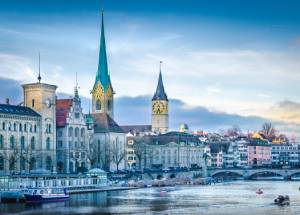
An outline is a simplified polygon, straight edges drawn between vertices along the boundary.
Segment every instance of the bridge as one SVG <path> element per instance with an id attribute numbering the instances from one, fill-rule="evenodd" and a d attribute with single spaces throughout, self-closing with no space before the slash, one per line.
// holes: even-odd
<path id="1" fill-rule="evenodd" d="M 270 176 L 276 176 L 283 177 L 284 180 L 291 180 L 292 177 L 298 175 L 300 176 L 300 169 L 284 169 L 262 168 L 251 168 L 247 169 L 237 168 L 231 168 L 226 169 L 207 169 L 207 177 L 218 178 L 223 178 L 230 177 L 235 178 L 252 179 L 258 176 L 263 176 L 261 177 Z M 130 177 L 132 179 L 136 178 L 151 179 L 161 179 L 184 178 L 193 178 L 204 177 L 201 169 L 196 170 L 172 171 L 159 171 L 145 172 L 141 174 L 135 174 Z"/>
<path id="2" fill-rule="evenodd" d="M 300 169 L 283 169 L 263 168 L 239 169 L 235 168 L 236 169 L 211 169 L 207 171 L 209 176 L 214 178 L 229 175 L 240 177 L 242 177 L 245 179 L 250 179 L 260 175 L 270 175 L 283 177 L 286 180 L 290 180 L 293 176 L 300 175 Z"/>

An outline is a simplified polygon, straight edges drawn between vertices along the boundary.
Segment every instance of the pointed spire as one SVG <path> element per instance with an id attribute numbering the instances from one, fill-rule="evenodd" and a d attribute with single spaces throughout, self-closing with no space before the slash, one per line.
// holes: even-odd
<path id="1" fill-rule="evenodd" d="M 39 54 L 39 67 L 38 80 L 39 84 L 40 83 L 42 78 L 41 79 L 40 70 L 40 51 Z"/>
<path id="2" fill-rule="evenodd" d="M 168 101 L 168 100 L 167 96 L 165 92 L 162 78 L 161 69 L 162 61 L 160 61 L 160 67 L 159 76 L 157 88 L 155 93 L 152 99 L 153 100 L 163 100 Z"/>
<path id="3" fill-rule="evenodd" d="M 100 45 L 99 54 L 98 69 L 96 77 L 95 84 L 100 80 L 101 83 L 104 89 L 104 91 L 106 91 L 109 85 L 110 81 L 108 71 L 107 61 L 106 46 L 105 40 L 104 25 L 104 10 L 102 9 L 101 15 L 102 19 L 101 28 L 101 32 Z"/>
<path id="4" fill-rule="evenodd" d="M 74 97 L 78 99 L 79 98 L 78 87 L 77 73 L 76 71 L 76 84 L 74 88 Z"/>

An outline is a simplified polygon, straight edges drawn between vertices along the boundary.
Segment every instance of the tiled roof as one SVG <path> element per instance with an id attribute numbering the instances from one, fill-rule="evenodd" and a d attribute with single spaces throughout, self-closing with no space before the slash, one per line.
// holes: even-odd
<path id="1" fill-rule="evenodd" d="M 64 127 L 66 124 L 66 120 L 70 111 L 73 101 L 72 99 L 60 99 L 56 100 L 56 123 L 58 127 Z"/>
<path id="2" fill-rule="evenodd" d="M 145 143 L 151 145 L 165 145 L 171 142 L 177 143 L 181 142 L 180 143 L 184 142 L 185 143 L 195 143 L 200 144 L 200 141 L 198 137 L 190 134 L 179 132 L 169 132 L 169 133 L 158 135 L 139 136 L 133 137 L 129 137 L 127 138 L 135 140 L 138 143 Z"/>
<path id="3" fill-rule="evenodd" d="M 124 133 L 124 132 L 120 126 L 107 114 L 105 113 L 95 113 L 97 114 L 92 114 L 92 116 L 94 124 L 94 132 L 97 133 L 115 132 L 116 133 Z"/>
<path id="4" fill-rule="evenodd" d="M 10 114 L 26 116 L 31 116 L 40 117 L 40 114 L 39 114 L 32 109 L 28 107 L 23 106 L 19 106 L 4 104 L 0 104 L 0 113 L 6 114 Z"/>
<path id="5" fill-rule="evenodd" d="M 128 132 L 133 133 L 131 132 L 136 133 L 147 132 L 151 132 L 152 128 L 152 126 L 150 125 L 122 125 L 124 126 L 120 126 L 123 130 L 126 133 L 130 133 Z"/>

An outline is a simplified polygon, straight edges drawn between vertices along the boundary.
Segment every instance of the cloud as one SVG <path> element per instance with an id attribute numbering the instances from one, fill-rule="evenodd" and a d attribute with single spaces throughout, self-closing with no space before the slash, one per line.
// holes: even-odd
<path id="1" fill-rule="evenodd" d="M 278 103 L 274 105 L 266 111 L 265 115 L 270 118 L 276 120 L 284 121 L 290 123 L 300 123 L 300 103 L 288 100 L 283 100 L 285 101 L 278 102 Z"/>

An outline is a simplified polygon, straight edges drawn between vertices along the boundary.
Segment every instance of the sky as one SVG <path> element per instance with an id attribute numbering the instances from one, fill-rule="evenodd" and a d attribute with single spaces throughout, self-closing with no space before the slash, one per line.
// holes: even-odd
<path id="1" fill-rule="evenodd" d="M 85 98 L 83 106 L 88 107 L 88 100 L 97 70 L 101 22 L 100 11 L 104 8 L 105 30 L 109 70 L 116 95 L 116 119 L 123 124 L 150 124 L 150 100 L 156 88 L 159 66 L 159 61 L 163 61 L 162 72 L 165 88 L 169 98 L 173 101 L 170 106 L 171 116 L 171 127 L 176 128 L 182 123 L 190 124 L 193 129 L 210 129 L 241 124 L 244 129 L 258 129 L 260 123 L 269 120 L 275 121 L 282 130 L 297 133 L 300 120 L 300 57 L 300 1 L 264 0 L 241 1 L 235 0 L 202 1 L 194 0 L 165 0 L 161 1 L 139 0 L 72 0 L 26 0 L 2 0 L 0 10 L 0 100 L 10 96 L 18 103 L 22 100 L 20 90 L 13 87 L 21 84 L 35 81 L 38 70 L 38 52 L 41 52 L 41 65 L 42 81 L 57 85 L 59 95 L 72 95 L 75 82 L 75 76 L 77 72 L 81 96 Z M 147 117 L 136 109 L 139 103 L 148 112 Z"/>

